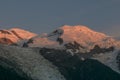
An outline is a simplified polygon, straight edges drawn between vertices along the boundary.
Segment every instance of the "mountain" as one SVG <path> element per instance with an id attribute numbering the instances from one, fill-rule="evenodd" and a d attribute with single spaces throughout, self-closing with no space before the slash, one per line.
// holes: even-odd
<path id="1" fill-rule="evenodd" d="M 74 47 L 71 47 L 71 45 L 77 45 L 77 44 L 79 45 L 79 49 L 84 52 L 91 51 L 89 50 L 95 47 L 95 45 L 97 45 L 102 48 L 108 48 L 112 46 L 118 47 L 119 45 L 119 41 L 116 40 L 109 36 L 99 32 L 97 32 L 93 30 L 92 30 L 85 26 L 79 25 L 73 26 L 65 25 L 61 27 L 48 34 L 47 33 L 41 34 L 39 35 L 22 29 L 18 28 L 14 28 L 7 30 L 0 30 L 0 43 L 6 44 L 10 44 L 17 43 L 19 45 L 20 45 L 27 41 L 31 40 L 33 42 L 29 42 L 28 45 L 31 47 L 40 47 L 57 48 L 69 48 L 69 49 Z"/>
<path id="2" fill-rule="evenodd" d="M 64 50 L 69 53 L 73 56 L 75 55 L 79 56 L 80 59 L 84 61 L 84 60 L 89 59 L 94 59 L 99 61 L 104 64 L 108 66 L 115 71 L 120 73 L 119 67 L 120 63 L 120 57 L 118 56 L 119 54 L 119 48 L 120 42 L 109 36 L 99 32 L 97 32 L 88 28 L 89 27 L 79 25 L 75 26 L 71 26 L 65 25 L 61 27 L 48 34 L 43 35 L 39 35 L 28 40 L 27 45 L 30 47 L 37 47 L 44 48 L 57 49 Z M 115 58 L 118 57 L 119 57 L 119 59 Z"/>
<path id="3" fill-rule="evenodd" d="M 5 30 L 6 29 L 0 30 L 0 43 L 3 44 L 11 44 L 19 42 L 19 41 L 27 39 L 27 40 L 33 37 L 34 36 L 36 36 L 36 34 L 22 29 L 18 28 L 11 28 L 13 29 Z"/>
<path id="4" fill-rule="evenodd" d="M 79 25 L 75 26 L 74 26 L 65 25 L 61 27 L 48 34 L 44 35 L 40 36 L 42 35 L 35 36 L 37 37 L 31 38 L 33 39 L 33 43 L 31 44 L 29 44 L 29 46 L 34 47 L 41 47 L 56 48 L 65 48 L 72 49 L 70 48 L 74 49 L 73 48 L 71 45 L 79 44 L 78 45 L 79 50 L 80 50 L 84 52 L 88 52 L 96 46 L 94 45 L 97 45 L 102 48 L 108 48 L 112 46 L 117 47 L 119 46 L 119 41 L 116 40 L 109 36 L 99 32 L 97 32 L 88 28 L 89 27 Z"/>
<path id="5" fill-rule="evenodd" d="M 9 72 L 13 77 L 12 72 L 15 72 L 20 78 L 25 78 L 32 80 L 119 80 L 120 78 L 120 52 L 119 41 L 107 35 L 93 30 L 88 28 L 89 27 L 79 25 L 75 26 L 64 25 L 64 26 L 58 28 L 50 33 L 45 33 L 38 35 L 34 33 L 24 30 L 17 28 L 15 28 L 7 30 L 0 30 L 0 44 L 1 42 L 0 46 L 0 69 L 1 71 L 2 69 L 5 74 Z M 0 79 L 5 76 L 0 73 Z M 16 46 L 12 46 L 10 45 L 14 43 L 18 45 Z M 3 44 L 9 44 L 7 45 L 1 45 Z"/>
<path id="6" fill-rule="evenodd" d="M 120 78 L 120 74 L 114 71 L 110 68 L 107 66 L 96 60 L 91 59 L 81 60 L 78 55 L 73 55 L 73 56 L 64 50 L 57 49 L 39 48 L 26 48 L 17 46 L 1 45 L 0 46 L 0 80 L 119 80 Z"/>

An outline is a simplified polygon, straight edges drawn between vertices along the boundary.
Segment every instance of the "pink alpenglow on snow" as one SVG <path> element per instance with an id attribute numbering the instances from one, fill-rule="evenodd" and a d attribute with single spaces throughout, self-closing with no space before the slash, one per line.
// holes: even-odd
<path id="1" fill-rule="evenodd" d="M 32 37 L 36 36 L 36 34 L 22 29 L 18 28 L 11 28 L 13 29 L 5 30 L 0 30 L 0 43 L 6 44 L 10 44 L 19 42 L 19 41 L 32 38 Z"/>
<path id="2" fill-rule="evenodd" d="M 99 45 L 100 47 L 104 47 L 117 46 L 119 42 L 114 39 L 111 37 L 99 32 L 97 32 L 93 30 L 92 30 L 85 26 L 79 25 L 74 26 L 64 25 L 50 33 L 45 35 L 46 36 L 38 36 L 34 38 L 33 44 L 30 44 L 31 47 L 47 47 L 54 48 L 52 47 L 57 48 L 64 47 L 63 45 L 68 43 L 76 41 L 78 43 L 82 46 L 88 49 L 90 49 L 94 47 L 95 45 Z M 63 40 L 63 44 L 62 45 L 58 45 L 60 44 L 56 41 L 58 39 L 56 38 L 61 38 Z"/>

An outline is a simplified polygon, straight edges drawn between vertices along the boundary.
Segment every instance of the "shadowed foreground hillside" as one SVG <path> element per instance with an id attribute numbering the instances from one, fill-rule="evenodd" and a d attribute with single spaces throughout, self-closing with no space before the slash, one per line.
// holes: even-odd
<path id="1" fill-rule="evenodd" d="M 0 80 L 120 80 L 120 74 L 119 74 L 103 64 L 96 60 L 89 59 L 83 60 L 77 55 L 72 55 L 64 50 L 51 49 L 43 48 L 23 48 L 15 46 L 6 46 L 0 45 Z"/>
<path id="2" fill-rule="evenodd" d="M 82 61 L 78 55 L 74 55 L 74 56 L 69 53 L 65 53 L 67 52 L 64 50 L 48 49 L 44 48 L 40 50 L 40 54 L 41 54 L 47 59 L 53 63 L 55 65 L 56 65 L 61 73 L 62 74 L 64 75 L 67 80 L 120 80 L 120 74 L 114 71 L 110 68 L 98 61 L 97 60 L 87 59 L 83 61 Z"/>
<path id="3" fill-rule="evenodd" d="M 30 78 L 25 76 L 26 75 L 23 76 L 18 74 L 18 72 L 17 74 L 15 70 L 8 68 L 6 68 L 2 66 L 0 66 L 0 80 L 33 80 L 31 79 Z"/>
<path id="4" fill-rule="evenodd" d="M 55 66 L 51 64 L 48 60 L 44 59 L 38 52 L 35 48 L 35 50 L 30 48 L 24 48 L 13 46 L 6 46 L 0 45 L 0 80 L 32 80 L 30 79 L 35 80 L 65 80 L 64 78 L 60 73 Z"/>

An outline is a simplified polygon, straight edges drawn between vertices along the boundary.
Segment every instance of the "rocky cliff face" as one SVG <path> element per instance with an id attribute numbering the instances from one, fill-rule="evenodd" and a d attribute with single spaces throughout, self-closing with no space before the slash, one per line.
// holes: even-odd
<path id="1" fill-rule="evenodd" d="M 51 49 L 45 48 L 41 48 L 40 50 L 40 54 L 51 62 L 56 66 L 57 66 L 59 70 L 64 76 L 67 80 L 116 80 L 120 79 L 120 74 L 117 73 L 112 70 L 112 69 L 98 61 L 98 60 L 93 59 L 91 58 L 95 55 L 99 55 L 101 53 L 98 53 L 98 54 L 94 52 L 94 50 L 98 50 L 98 49 L 94 49 L 89 53 L 81 53 L 73 55 L 72 55 L 68 52 L 64 51 L 66 50 Z M 108 49 L 104 49 L 107 50 L 108 50 L 109 53 L 112 50 Z M 105 50 L 103 49 L 99 49 L 99 50 L 103 51 Z M 108 53 L 103 53 L 106 54 L 110 54 Z"/>

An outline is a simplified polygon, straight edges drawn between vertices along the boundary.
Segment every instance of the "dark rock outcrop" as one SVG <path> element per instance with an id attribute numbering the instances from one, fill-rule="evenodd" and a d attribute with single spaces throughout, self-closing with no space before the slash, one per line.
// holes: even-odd
<path id="1" fill-rule="evenodd" d="M 118 65 L 119 71 L 120 69 L 120 51 L 119 51 L 117 56 L 116 59 L 117 62 L 116 62 Z"/>
<path id="2" fill-rule="evenodd" d="M 89 59 L 85 59 L 83 62 L 80 57 L 81 56 L 83 55 L 80 55 L 76 54 L 72 56 L 71 54 L 66 52 L 65 50 L 49 49 L 45 48 L 41 48 L 40 50 L 40 54 L 44 56 L 44 58 L 48 59 L 51 62 L 56 66 L 57 66 L 59 70 L 64 76 L 67 80 L 119 80 L 120 78 L 120 74 L 117 74 L 119 73 L 113 71 L 112 69 L 108 67 L 96 60 Z M 84 54 L 86 54 L 85 52 Z M 90 56 L 89 57 L 90 59 Z"/>

